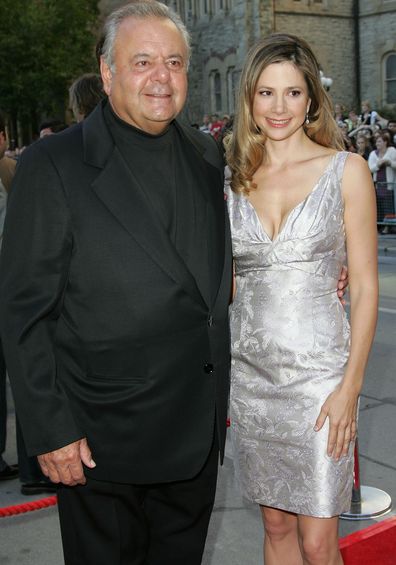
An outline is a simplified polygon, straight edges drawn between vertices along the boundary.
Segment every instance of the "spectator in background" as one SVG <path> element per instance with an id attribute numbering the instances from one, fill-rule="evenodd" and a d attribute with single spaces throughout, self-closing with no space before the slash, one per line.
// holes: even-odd
<path id="1" fill-rule="evenodd" d="M 391 139 L 393 146 L 396 146 L 396 120 L 392 119 L 390 119 L 387 124 L 387 129 L 390 133 Z"/>
<path id="2" fill-rule="evenodd" d="M 352 152 L 356 152 L 356 148 L 353 141 L 351 137 L 348 136 L 348 126 L 346 122 L 342 121 L 338 121 L 337 124 L 342 134 L 343 141 L 344 145 L 346 151 Z"/>
<path id="3" fill-rule="evenodd" d="M 6 367 L 0 340 L 0 481 L 3 480 L 13 479 L 19 476 L 21 483 L 21 493 L 25 495 L 29 495 L 54 492 L 56 487 L 47 480 L 42 473 L 37 461 L 36 457 L 28 457 L 25 445 L 21 432 L 18 420 L 16 421 L 17 437 L 17 447 L 19 468 L 15 465 L 8 466 L 2 457 L 6 444 L 7 411 L 6 394 Z M 2 240 L 3 228 L 6 210 L 7 192 L 9 192 L 11 186 L 11 182 L 15 172 L 16 160 L 3 155 L 7 146 L 4 115 L 0 114 L 0 249 Z"/>
<path id="4" fill-rule="evenodd" d="M 208 114 L 204 114 L 203 118 L 203 122 L 199 129 L 200 129 L 201 132 L 209 134 L 210 133 L 210 129 L 211 123 L 210 117 Z"/>
<path id="5" fill-rule="evenodd" d="M 40 138 L 62 131 L 67 128 L 67 125 L 63 122 L 59 120 L 53 119 L 51 120 L 47 120 L 41 123 L 39 127 L 39 134 Z"/>
<path id="6" fill-rule="evenodd" d="M 344 121 L 347 123 L 348 127 L 348 133 L 352 132 L 351 131 L 356 129 L 360 124 L 360 120 L 355 110 L 351 110 L 348 115 L 348 118 Z"/>
<path id="7" fill-rule="evenodd" d="M 364 135 L 360 134 L 357 136 L 356 143 L 356 149 L 358 154 L 360 155 L 367 161 L 372 148 L 369 139 Z"/>
<path id="8" fill-rule="evenodd" d="M 214 140 L 218 140 L 221 134 L 223 127 L 223 121 L 219 119 L 218 113 L 217 115 L 216 113 L 212 115 L 210 127 L 210 134 L 216 139 Z"/>
<path id="9" fill-rule="evenodd" d="M 396 179 L 396 150 L 391 144 L 390 137 L 387 132 L 379 132 L 376 142 L 376 149 L 370 153 L 368 161 L 369 168 L 372 173 L 376 188 L 377 204 L 377 222 L 383 222 L 385 216 L 389 214 L 394 214 L 394 197 L 393 190 Z M 381 233 L 387 233 L 386 225 Z"/>
<path id="10" fill-rule="evenodd" d="M 79 122 L 89 115 L 96 106 L 105 96 L 102 80 L 100 74 L 88 73 L 80 76 L 73 82 L 69 89 L 69 105 L 73 113 L 75 120 Z"/>
<path id="11" fill-rule="evenodd" d="M 18 468 L 14 465 L 8 465 L 2 457 L 6 447 L 7 415 L 6 388 L 6 367 L 1 343 L 0 339 L 0 481 L 15 479 L 18 475 Z M 0 249 L 1 247 L 4 221 L 6 209 L 7 193 L 10 187 L 12 177 L 15 166 L 15 161 L 9 158 L 4 156 L 7 147 L 7 143 L 5 123 L 5 118 L 4 114 L 0 112 Z"/>
<path id="12" fill-rule="evenodd" d="M 361 125 L 370 125 L 372 126 L 378 123 L 381 124 L 387 121 L 378 114 L 378 112 L 372 109 L 371 104 L 369 100 L 364 100 L 361 104 L 361 114 L 359 118 Z"/>
<path id="13" fill-rule="evenodd" d="M 337 103 L 334 105 L 334 118 L 337 123 L 342 122 L 344 121 L 346 117 L 344 105 Z"/>
<path id="14" fill-rule="evenodd" d="M 15 159 L 9 157 L 5 154 L 7 149 L 7 141 L 5 127 L 5 119 L 4 114 L 0 113 L 0 179 L 6 191 L 9 192 L 13 175 L 15 171 L 16 163 Z"/>

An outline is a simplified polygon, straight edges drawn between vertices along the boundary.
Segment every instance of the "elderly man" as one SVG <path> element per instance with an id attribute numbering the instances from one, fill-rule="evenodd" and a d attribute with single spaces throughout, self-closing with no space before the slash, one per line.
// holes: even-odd
<path id="1" fill-rule="evenodd" d="M 126 5 L 109 16 L 105 26 L 100 70 L 108 100 L 101 103 L 86 120 L 56 136 L 48 136 L 28 148 L 21 157 L 9 202 L 1 265 L 1 321 L 5 352 L 19 416 L 30 455 L 36 454 L 46 476 L 60 485 L 58 500 L 66 565 L 199 565 L 215 493 L 218 460 L 224 450 L 229 370 L 229 344 L 227 314 L 231 283 L 231 251 L 224 204 L 222 158 L 213 139 L 175 121 L 186 99 L 189 46 L 188 32 L 176 14 L 159 2 L 139 2 Z"/>

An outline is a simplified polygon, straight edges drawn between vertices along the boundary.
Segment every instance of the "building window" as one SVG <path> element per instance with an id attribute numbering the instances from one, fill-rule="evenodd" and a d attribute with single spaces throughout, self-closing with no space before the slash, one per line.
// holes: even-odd
<path id="1" fill-rule="evenodd" d="M 385 99 L 386 103 L 391 104 L 396 104 L 396 53 L 391 53 L 386 56 L 385 62 Z"/>
<path id="2" fill-rule="evenodd" d="M 211 103 L 212 108 L 212 112 L 222 112 L 222 103 L 221 80 L 221 76 L 219 71 L 216 70 L 211 73 L 210 77 Z"/>
<path id="3" fill-rule="evenodd" d="M 204 15 L 210 14 L 209 13 L 209 7 L 210 0 L 201 0 L 201 5 L 202 9 L 201 13 Z"/>

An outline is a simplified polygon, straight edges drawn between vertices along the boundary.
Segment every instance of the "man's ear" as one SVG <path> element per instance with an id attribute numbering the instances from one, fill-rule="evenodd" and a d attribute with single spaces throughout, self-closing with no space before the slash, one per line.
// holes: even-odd
<path id="1" fill-rule="evenodd" d="M 111 92 L 112 74 L 112 72 L 110 68 L 106 62 L 103 56 L 101 56 L 100 61 L 100 70 L 102 78 L 103 84 L 103 88 L 106 94 L 109 96 Z"/>

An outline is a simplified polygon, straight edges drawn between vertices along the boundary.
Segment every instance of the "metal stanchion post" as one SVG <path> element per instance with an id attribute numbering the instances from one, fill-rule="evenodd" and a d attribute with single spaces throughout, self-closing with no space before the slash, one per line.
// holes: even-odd
<path id="1" fill-rule="evenodd" d="M 391 498 L 386 492 L 374 487 L 364 486 L 360 485 L 360 475 L 359 458 L 358 441 L 356 438 L 354 453 L 354 471 L 352 495 L 351 510 L 340 515 L 340 519 L 355 520 L 360 520 L 369 519 L 381 516 L 390 511 L 392 506 Z"/>

